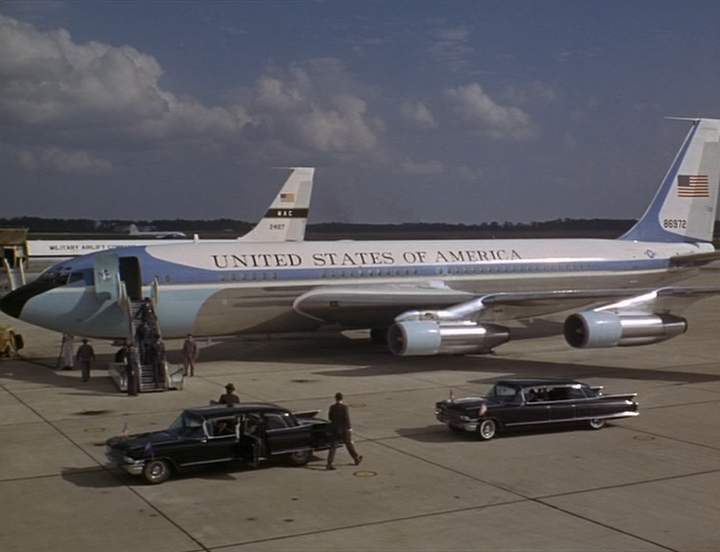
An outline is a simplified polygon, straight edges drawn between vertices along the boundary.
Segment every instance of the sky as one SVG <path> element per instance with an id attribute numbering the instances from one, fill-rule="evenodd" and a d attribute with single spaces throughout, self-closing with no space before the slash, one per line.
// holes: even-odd
<path id="1" fill-rule="evenodd" d="M 34 216 L 103 219 L 259 219 L 286 177 L 288 166 L 317 166 L 310 222 L 524 222 L 568 218 L 633 218 L 642 215 L 687 131 L 687 123 L 664 120 L 665 115 L 720 117 L 720 3 L 712 1 L 490 1 L 362 1 L 110 2 L 0 1 L 0 217 Z"/>

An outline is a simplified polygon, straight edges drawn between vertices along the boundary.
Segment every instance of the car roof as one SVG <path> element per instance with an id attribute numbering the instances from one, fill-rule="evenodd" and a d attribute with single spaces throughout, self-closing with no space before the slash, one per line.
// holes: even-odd
<path id="1" fill-rule="evenodd" d="M 555 378 L 509 378 L 496 381 L 496 384 L 506 385 L 516 387 L 528 387 L 556 385 L 583 385 L 579 382 L 571 379 Z"/>
<path id="2" fill-rule="evenodd" d="M 201 417 L 206 417 L 229 416 L 247 413 L 272 413 L 276 412 L 285 413 L 289 412 L 288 409 L 272 403 L 239 403 L 233 406 L 219 405 L 214 405 L 195 407 L 185 409 L 183 413 Z"/>

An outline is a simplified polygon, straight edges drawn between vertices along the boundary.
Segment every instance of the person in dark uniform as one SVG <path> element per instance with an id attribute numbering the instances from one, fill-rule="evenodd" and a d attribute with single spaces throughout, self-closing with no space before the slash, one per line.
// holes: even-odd
<path id="1" fill-rule="evenodd" d="M 134 317 L 142 322 L 153 324 L 155 320 L 155 315 L 150 297 L 146 297 L 136 313 Z"/>
<path id="2" fill-rule="evenodd" d="M 135 340 L 139 348 L 139 360 L 142 365 L 146 363 L 147 352 L 145 349 L 145 344 L 147 340 L 148 328 L 147 324 L 141 321 L 137 326 L 135 334 Z"/>
<path id="3" fill-rule="evenodd" d="M 224 404 L 229 407 L 236 405 L 240 402 L 239 397 L 235 393 L 235 387 L 232 383 L 228 383 L 225 387 L 226 393 L 222 394 L 218 400 L 218 404 Z"/>
<path id="4" fill-rule="evenodd" d="M 127 349 L 126 362 L 126 371 L 127 393 L 130 396 L 135 396 L 138 394 L 139 386 L 139 362 L 137 349 L 134 345 L 130 344 Z"/>
<path id="5" fill-rule="evenodd" d="M 326 469 L 330 470 L 334 470 L 333 462 L 335 457 L 336 449 L 340 444 L 344 444 L 349 453 L 353 458 L 355 465 L 359 465 L 363 459 L 363 456 L 358 454 L 352 441 L 352 430 L 348 408 L 343 402 L 343 394 L 339 392 L 335 394 L 335 402 L 329 409 L 328 417 L 331 424 L 331 440 Z"/>
<path id="6" fill-rule="evenodd" d="M 114 358 L 114 362 L 120 364 L 125 364 L 127 359 L 128 349 L 128 345 L 127 340 L 115 354 Z"/>
<path id="7" fill-rule="evenodd" d="M 88 343 L 88 339 L 83 339 L 82 344 L 78 349 L 76 355 L 76 359 L 81 369 L 82 381 L 86 382 L 90 379 L 90 375 L 92 364 L 95 360 L 95 354 L 93 348 Z"/>
<path id="8" fill-rule="evenodd" d="M 164 343 L 160 337 L 156 337 L 154 342 L 151 348 L 152 352 L 150 363 L 152 364 L 156 383 L 158 383 L 164 386 L 165 384 L 165 372 L 164 368 L 166 360 L 166 351 Z"/>

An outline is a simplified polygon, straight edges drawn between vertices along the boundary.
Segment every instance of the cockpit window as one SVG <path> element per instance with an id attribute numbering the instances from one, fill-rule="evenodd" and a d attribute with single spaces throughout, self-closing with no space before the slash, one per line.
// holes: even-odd
<path id="1" fill-rule="evenodd" d="M 43 273 L 38 277 L 37 281 L 40 282 L 57 286 L 65 285 L 68 281 L 69 273 L 65 272 L 48 271 Z"/>
<path id="2" fill-rule="evenodd" d="M 72 284 L 76 282 L 81 282 L 87 285 L 93 285 L 94 281 L 94 272 L 90 269 L 85 270 L 72 272 L 68 280 L 68 284 Z"/>

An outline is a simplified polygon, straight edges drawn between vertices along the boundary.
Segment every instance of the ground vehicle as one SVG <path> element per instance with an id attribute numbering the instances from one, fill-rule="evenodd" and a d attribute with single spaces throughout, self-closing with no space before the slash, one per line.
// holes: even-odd
<path id="1" fill-rule="evenodd" d="M 497 432 L 507 428 L 551 424 L 584 422 L 594 429 L 603 428 L 606 420 L 639 415 L 635 393 L 605 395 L 600 387 L 593 387 L 573 380 L 553 379 L 505 379 L 497 382 L 486 397 L 472 397 L 446 400 L 436 403 L 436 417 L 454 431 L 475 431 L 481 440 L 491 440 Z"/>
<path id="2" fill-rule="evenodd" d="M 217 405 L 186 409 L 167 430 L 127 436 L 113 437 L 106 442 L 106 455 L 110 463 L 119 467 L 133 475 L 142 475 L 148 483 L 160 483 L 168 479 L 173 472 L 214 464 L 231 462 L 256 466 L 259 462 L 280 457 L 297 466 L 306 464 L 314 451 L 329 448 L 329 422 L 314 417 L 318 412 L 293 413 L 282 407 L 268 403 L 243 403 L 230 407 Z"/>
<path id="3" fill-rule="evenodd" d="M 11 357 L 18 354 L 18 351 L 23 348 L 24 345 L 22 336 L 15 332 L 14 328 L 7 326 L 0 326 L 0 357 Z"/>

